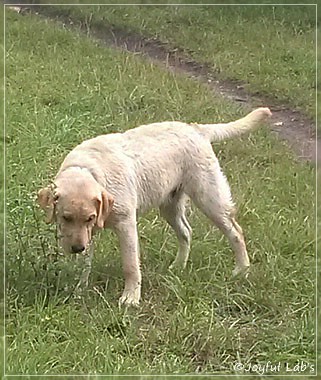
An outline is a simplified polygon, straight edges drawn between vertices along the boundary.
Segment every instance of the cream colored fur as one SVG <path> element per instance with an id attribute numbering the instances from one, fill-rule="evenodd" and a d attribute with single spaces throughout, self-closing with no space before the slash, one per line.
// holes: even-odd
<path id="1" fill-rule="evenodd" d="M 146 125 L 120 133 L 103 135 L 81 143 L 67 155 L 54 181 L 54 186 L 50 186 L 39 191 L 38 202 L 47 213 L 47 222 L 57 222 L 62 247 L 65 251 L 77 253 L 82 252 L 87 253 L 87 267 L 81 279 L 81 283 L 87 283 L 90 270 L 93 248 L 89 249 L 93 235 L 97 229 L 110 228 L 114 230 L 119 239 L 125 282 L 125 288 L 120 302 L 129 305 L 138 305 L 141 295 L 141 276 L 139 258 L 139 246 L 137 230 L 137 215 L 151 208 L 158 207 L 162 215 L 172 227 L 176 234 L 179 242 L 179 249 L 173 265 L 185 267 L 189 254 L 192 230 L 185 216 L 185 205 L 187 198 L 191 199 L 195 204 L 227 237 L 235 254 L 236 264 L 233 275 L 243 272 L 249 267 L 249 260 L 241 228 L 236 222 L 234 216 L 234 207 L 229 186 L 211 146 L 211 142 L 222 140 L 241 134 L 257 126 L 272 114 L 268 108 L 258 108 L 240 120 L 224 124 L 189 124 L 178 122 L 165 122 Z"/>

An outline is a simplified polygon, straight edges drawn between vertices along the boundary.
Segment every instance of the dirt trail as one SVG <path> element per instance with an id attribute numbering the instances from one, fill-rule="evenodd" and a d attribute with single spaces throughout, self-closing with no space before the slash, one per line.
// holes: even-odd
<path id="1" fill-rule="evenodd" d="M 208 65 L 199 63 L 192 59 L 181 49 L 170 49 L 168 45 L 153 38 L 148 38 L 108 25 L 94 26 L 90 24 L 90 20 L 82 22 L 62 13 L 57 7 L 47 6 L 13 6 L 14 10 L 23 15 L 29 12 L 34 12 L 43 17 L 49 18 L 62 23 L 64 27 L 79 30 L 109 46 L 117 48 L 145 56 L 156 64 L 161 65 L 174 72 L 180 72 L 207 85 L 212 91 L 235 102 L 242 103 L 244 107 L 251 108 L 258 106 L 269 106 L 273 113 L 270 125 L 272 131 L 276 132 L 281 139 L 285 140 L 296 153 L 299 159 L 314 162 L 321 162 L 321 145 L 320 140 L 316 138 L 316 130 L 315 123 L 301 112 L 292 109 L 288 106 L 277 103 L 275 99 L 264 96 L 260 94 L 254 95 L 245 91 L 243 85 L 234 81 L 220 80 Z"/>

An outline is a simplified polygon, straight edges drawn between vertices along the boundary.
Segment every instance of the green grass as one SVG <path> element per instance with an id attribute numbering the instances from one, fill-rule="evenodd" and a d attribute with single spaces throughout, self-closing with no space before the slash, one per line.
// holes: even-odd
<path id="1" fill-rule="evenodd" d="M 169 73 L 136 56 L 109 49 L 31 15 L 20 16 L 8 11 L 6 27 L 6 72 L 7 222 L 6 277 L 7 290 L 6 307 L 6 374 L 72 375 L 83 374 L 235 374 L 234 364 L 281 363 L 281 374 L 285 371 L 285 362 L 291 367 L 298 362 L 315 364 L 315 266 L 314 169 L 308 165 L 298 162 L 290 151 L 264 128 L 247 137 L 213 145 L 230 183 L 238 209 L 238 219 L 244 230 L 253 267 L 248 279 L 230 280 L 233 261 L 231 250 L 227 242 L 198 211 L 192 208 L 189 217 L 194 232 L 191 257 L 186 270 L 180 274 L 167 270 L 176 253 L 176 239 L 155 210 L 142 217 L 139 224 L 142 257 L 143 289 L 141 306 L 137 309 L 118 309 L 118 301 L 124 284 L 116 238 L 106 230 L 98 241 L 89 290 L 79 299 L 69 298 L 82 265 L 68 257 L 58 259 L 54 227 L 44 225 L 42 214 L 35 204 L 35 195 L 38 189 L 52 180 L 65 154 L 80 141 L 106 132 L 122 131 L 144 123 L 169 119 L 199 122 L 228 121 L 244 115 L 245 111 L 234 104 L 213 96 L 208 89 L 182 76 Z M 308 368 L 303 374 L 307 377 L 310 373 Z"/>
<path id="2" fill-rule="evenodd" d="M 184 6 L 111 6 L 107 5 L 97 6 L 62 6 L 53 8 L 69 15 L 75 20 L 86 21 L 87 25 L 105 29 L 109 25 L 156 38 L 168 44 L 170 48 L 181 48 L 190 56 L 200 62 L 207 63 L 220 78 L 244 82 L 247 90 L 253 93 L 257 92 L 275 99 L 280 103 L 285 103 L 300 108 L 314 118 L 316 110 L 315 96 L 316 62 L 316 5 L 302 5 L 268 6 L 231 6 L 214 5 Z"/>

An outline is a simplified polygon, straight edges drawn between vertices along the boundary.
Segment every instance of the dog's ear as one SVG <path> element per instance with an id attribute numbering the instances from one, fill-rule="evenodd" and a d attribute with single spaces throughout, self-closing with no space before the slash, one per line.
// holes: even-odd
<path id="1" fill-rule="evenodd" d="M 37 197 L 37 201 L 41 208 L 45 211 L 46 215 L 46 223 L 51 223 L 54 221 L 55 211 L 55 203 L 58 197 L 58 196 L 54 194 L 53 188 L 49 186 L 44 188 L 39 191 Z"/>
<path id="2" fill-rule="evenodd" d="M 101 193 L 101 197 L 102 198 L 98 199 L 98 203 L 97 223 L 96 223 L 98 228 L 104 228 L 105 221 L 106 221 L 112 209 L 114 202 L 114 201 L 113 197 L 104 190 Z"/>

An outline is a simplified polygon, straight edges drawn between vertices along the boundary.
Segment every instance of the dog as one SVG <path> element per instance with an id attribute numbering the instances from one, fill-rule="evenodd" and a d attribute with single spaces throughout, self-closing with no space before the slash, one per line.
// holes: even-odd
<path id="1" fill-rule="evenodd" d="M 152 208 L 158 207 L 161 214 L 172 228 L 177 236 L 179 245 L 178 252 L 172 266 L 184 268 L 187 262 L 190 249 L 192 230 L 185 215 L 186 203 L 189 198 L 222 232 L 229 241 L 235 255 L 236 263 L 233 276 L 246 272 L 250 265 L 242 230 L 235 219 L 235 208 L 227 180 L 212 149 L 211 143 L 238 135 L 250 130 L 257 126 L 271 115 L 269 108 L 258 108 L 239 120 L 227 123 L 215 124 L 189 124 L 173 121 L 163 122 L 140 126 L 122 133 L 113 133 L 99 136 L 81 143 L 68 154 L 62 164 L 53 184 L 40 190 L 38 194 L 38 203 L 45 212 L 47 223 L 57 223 L 60 244 L 64 251 L 75 254 L 82 253 L 86 258 L 86 266 L 78 284 L 87 286 L 93 252 L 92 238 L 96 231 L 106 228 L 112 229 L 119 239 L 125 286 L 119 303 L 127 305 L 138 305 L 141 297 L 141 278 L 137 224 L 138 215 Z"/>

